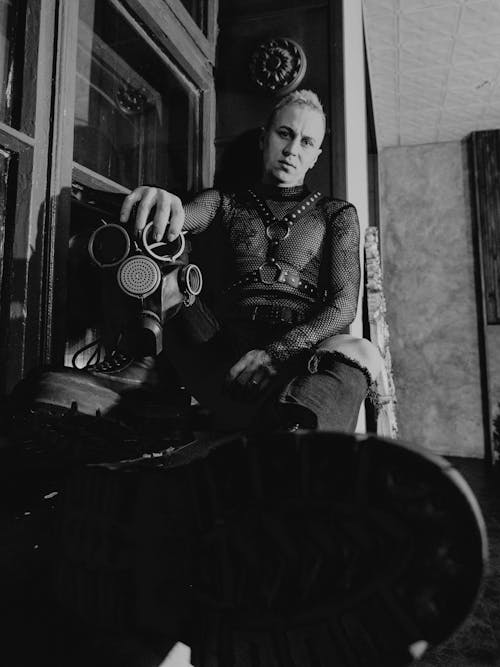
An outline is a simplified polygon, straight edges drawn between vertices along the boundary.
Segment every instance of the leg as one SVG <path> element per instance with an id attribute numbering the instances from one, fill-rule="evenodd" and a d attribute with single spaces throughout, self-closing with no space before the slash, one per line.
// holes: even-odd
<path id="1" fill-rule="evenodd" d="M 321 343 L 309 360 L 307 367 L 308 373 L 294 378 L 287 386 L 280 396 L 281 409 L 287 421 L 293 422 L 296 415 L 298 423 L 307 428 L 351 432 L 355 429 L 360 407 L 372 382 L 381 371 L 383 362 L 380 354 L 375 346 L 367 340 L 356 338 L 350 335 L 338 335 L 327 339 Z"/>
<path id="2" fill-rule="evenodd" d="M 197 324 L 193 335 L 192 321 L 189 323 L 191 331 L 177 324 L 185 325 L 183 321 L 172 322 L 166 333 L 164 340 L 165 355 L 176 370 L 183 383 L 202 406 L 210 411 L 215 429 L 226 431 L 254 428 L 263 424 L 261 417 L 257 417 L 261 411 L 262 406 L 269 404 L 268 397 L 272 391 L 270 387 L 264 393 L 254 396 L 238 396 L 227 388 L 225 382 L 228 371 L 244 352 L 257 346 L 247 345 L 245 340 L 241 348 L 242 332 L 236 331 L 234 336 L 226 329 L 218 332 L 210 337 L 198 336 L 197 332 L 201 329 Z M 252 334 L 249 328 L 246 333 L 251 338 Z M 210 326 L 205 329 L 210 332 Z"/>
<path id="3" fill-rule="evenodd" d="M 319 344 L 317 349 L 319 353 L 323 352 L 340 353 L 336 356 L 341 356 L 346 357 L 355 362 L 360 366 L 368 371 L 370 377 L 372 382 L 376 380 L 383 367 L 384 362 L 378 348 L 372 343 L 366 339 L 357 338 L 349 334 L 340 334 L 326 339 Z"/>

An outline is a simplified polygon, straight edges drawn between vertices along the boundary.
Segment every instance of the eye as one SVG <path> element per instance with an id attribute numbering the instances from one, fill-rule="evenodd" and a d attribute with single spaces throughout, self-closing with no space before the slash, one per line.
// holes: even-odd
<path id="1" fill-rule="evenodd" d="M 288 138 L 289 136 L 289 131 L 285 129 L 281 129 L 277 130 L 278 135 L 282 138 Z"/>
<path id="2" fill-rule="evenodd" d="M 306 137 L 302 139 L 302 144 L 308 147 L 313 147 L 314 145 L 313 139 Z"/>

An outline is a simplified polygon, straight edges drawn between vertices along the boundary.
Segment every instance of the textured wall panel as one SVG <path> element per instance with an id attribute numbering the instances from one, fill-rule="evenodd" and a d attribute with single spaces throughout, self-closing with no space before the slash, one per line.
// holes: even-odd
<path id="1" fill-rule="evenodd" d="M 394 376 L 398 400 L 398 420 L 401 438 L 421 443 L 436 452 L 461 456 L 484 456 L 484 442 L 482 421 L 471 231 L 465 151 L 460 142 L 386 149 L 380 154 L 381 194 L 381 241 L 384 279 Z"/>

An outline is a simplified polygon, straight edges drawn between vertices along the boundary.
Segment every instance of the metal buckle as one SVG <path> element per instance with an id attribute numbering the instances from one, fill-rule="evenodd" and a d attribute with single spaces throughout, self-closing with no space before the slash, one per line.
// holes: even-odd
<path id="1" fill-rule="evenodd" d="M 267 260 L 261 264 L 258 269 L 260 281 L 265 284 L 272 284 L 276 282 L 282 271 L 282 267 L 276 262 L 272 260 Z"/>
<path id="2" fill-rule="evenodd" d="M 290 226 L 282 221 L 275 221 L 266 227 L 266 234 L 269 239 L 274 242 L 279 242 L 284 240 L 289 237 L 290 231 Z"/>

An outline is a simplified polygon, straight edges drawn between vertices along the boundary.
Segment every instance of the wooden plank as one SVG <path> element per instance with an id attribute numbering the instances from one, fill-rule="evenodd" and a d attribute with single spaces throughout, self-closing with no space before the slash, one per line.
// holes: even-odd
<path id="1" fill-rule="evenodd" d="M 472 243 L 473 247 L 477 321 L 479 366 L 481 387 L 483 429 L 484 433 L 485 462 L 490 468 L 495 461 L 493 427 L 490 403 L 490 380 L 488 366 L 488 355 L 486 329 L 487 325 L 487 311 L 485 295 L 484 264 L 484 248 L 481 242 L 482 234 L 482 217 L 481 208 L 482 194 L 481 190 L 482 180 L 480 173 L 484 165 L 478 156 L 481 149 L 479 145 L 479 133 L 471 133 L 468 142 L 468 151 L 471 197 Z"/>
<path id="2" fill-rule="evenodd" d="M 31 189 L 29 201 L 29 226 L 24 225 L 25 235 L 22 241 L 23 246 L 21 250 L 29 259 L 26 275 L 22 277 L 24 284 L 24 298 L 26 318 L 24 333 L 24 345 L 22 367 L 22 375 L 41 363 L 41 341 L 43 337 L 44 326 L 42 293 L 39 287 L 43 283 L 44 273 L 43 242 L 45 227 L 45 217 L 47 190 L 51 109 L 51 95 L 46 93 L 51 90 L 56 4 L 55 0 L 30 0 L 27 16 L 29 35 L 38 35 L 37 48 L 32 50 L 34 57 L 36 53 L 36 70 L 33 77 L 34 139 Z M 38 289 L 32 289 L 35 283 Z"/>
<path id="3" fill-rule="evenodd" d="M 215 60 L 215 42 L 212 24 L 217 11 L 217 2 L 213 0 L 206 3 L 206 16 L 202 16 L 202 24 L 200 27 L 180 0 L 166 0 L 167 4 L 191 39 L 198 47 L 202 52 L 204 56 L 214 64 Z"/>
<path id="4" fill-rule="evenodd" d="M 207 3 L 207 9 L 208 13 L 206 21 L 206 33 L 211 49 L 211 62 L 215 63 L 217 39 L 218 35 L 219 0 L 209 0 Z"/>
<path id="5" fill-rule="evenodd" d="M 73 162 L 73 172 L 72 181 L 77 182 L 87 187 L 105 190 L 107 191 L 128 194 L 130 189 L 76 162 Z"/>
<path id="6" fill-rule="evenodd" d="M 66 3 L 58 0 L 56 5 L 57 13 L 57 24 L 55 48 L 55 72 L 53 90 L 54 103 L 52 125 L 51 166 L 44 246 L 44 282 L 42 286 L 44 319 L 41 356 L 45 363 L 62 363 L 64 357 L 65 337 L 66 269 L 69 234 L 73 151 L 76 56 L 77 52 L 79 2 Z"/>
<path id="7" fill-rule="evenodd" d="M 35 143 L 35 139 L 24 133 L 19 131 L 0 121 L 0 142 L 5 148 L 16 152 L 24 150 L 27 147 L 34 147 Z"/>
<path id="8" fill-rule="evenodd" d="M 331 131 L 329 136 L 331 149 L 332 161 L 331 167 L 332 173 L 332 192 L 334 196 L 343 199 L 347 199 L 346 157 L 345 95 L 344 74 L 343 4 L 343 0 L 329 0 L 329 42 L 330 48 L 329 52 L 330 74 L 330 117 Z"/>
<path id="9" fill-rule="evenodd" d="M 8 280 L 3 283 L 2 308 L 8 310 L 8 331 L 5 336 L 5 342 L 8 353 L 4 358 L 3 377 L 3 390 L 7 392 L 22 376 L 24 366 L 26 325 L 28 320 L 28 308 L 27 277 L 29 273 L 31 260 L 36 253 L 36 246 L 31 249 L 27 248 L 26 239 L 29 234 L 29 228 L 35 218 L 34 212 L 30 210 L 30 204 L 33 176 L 33 152 L 31 148 L 14 154 L 16 167 L 15 171 L 9 175 L 8 203 L 5 236 Z"/>
<path id="10" fill-rule="evenodd" d="M 193 40 L 170 7 L 162 0 L 127 0 L 126 4 L 135 16 L 147 26 L 148 31 L 143 30 L 136 20 L 134 27 L 152 44 L 156 41 L 151 39 L 151 34 L 163 48 L 162 53 L 169 53 L 173 61 L 182 72 L 196 87 L 201 88 L 207 85 L 213 74 L 213 64 L 209 62 L 203 50 L 198 42 Z M 119 0 L 110 0 L 114 7 L 122 13 L 128 14 L 129 22 L 131 17 Z"/>
<path id="11" fill-rule="evenodd" d="M 216 119 L 215 88 L 213 83 L 208 90 L 202 93 L 201 102 L 202 109 L 201 130 L 202 152 L 200 156 L 202 166 L 201 173 L 201 181 L 197 184 L 203 188 L 212 187 L 215 173 L 215 147 Z"/>
<path id="12" fill-rule="evenodd" d="M 500 324 L 500 259 L 499 255 L 500 239 L 500 130 L 493 130 L 474 133 L 474 142 L 476 171 L 475 176 L 477 187 L 477 211 L 480 223 L 479 229 L 482 254 L 482 266 L 487 324 Z"/>
<path id="13" fill-rule="evenodd" d="M 32 77 L 24 84 L 23 103 L 28 109 L 22 108 L 23 127 L 34 133 L 32 137 L 4 126 L 0 127 L 0 139 L 17 153 L 18 168 L 14 196 L 16 200 L 12 246 L 13 265 L 15 269 L 12 273 L 8 298 L 10 313 L 8 339 L 9 353 L 3 372 L 4 388 L 7 392 L 28 370 L 39 363 L 42 306 L 40 285 L 43 277 L 43 231 L 48 163 L 47 147 L 48 143 L 50 111 L 50 92 L 52 69 L 52 54 L 54 14 L 54 0 L 27 0 L 26 28 L 30 43 L 25 54 L 25 70 Z"/>
<path id="14" fill-rule="evenodd" d="M 9 230 L 9 223 L 13 217 L 10 210 L 15 203 L 9 195 L 16 194 L 9 192 L 9 181 L 12 182 L 14 176 L 12 167 L 14 162 L 12 152 L 0 149 L 0 395 L 4 395 L 7 391 L 6 380 L 6 369 L 9 350 L 10 314 L 10 282 L 12 274 L 12 242 L 11 238 L 13 225 Z"/>
<path id="15" fill-rule="evenodd" d="M 26 4 L 24 42 L 23 86 L 20 129 L 27 134 L 33 137 L 35 132 L 36 110 L 36 93 L 35 95 L 38 67 L 38 51 L 39 43 L 37 39 L 32 39 L 31 36 L 39 34 L 40 20 L 40 3 L 29 1 Z"/>
<path id="16" fill-rule="evenodd" d="M 26 11 L 26 0 L 10 3 L 5 15 L 6 21 L 4 27 L 6 34 L 6 64 L 9 70 L 8 83 L 3 93 L 2 108 L 0 112 L 3 116 L 3 120 L 8 124 L 22 130 L 20 118 L 23 105 L 23 75 L 22 71 L 25 60 L 25 33 Z"/>

